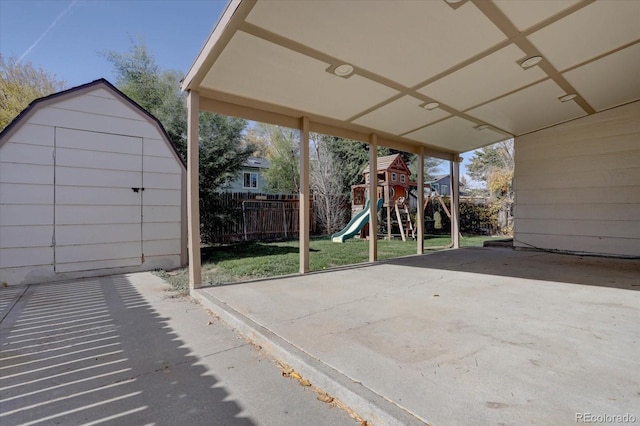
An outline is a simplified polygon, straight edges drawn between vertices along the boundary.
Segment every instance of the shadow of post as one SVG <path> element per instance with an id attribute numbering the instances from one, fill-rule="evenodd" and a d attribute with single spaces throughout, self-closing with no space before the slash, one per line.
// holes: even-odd
<path id="1" fill-rule="evenodd" d="M 0 325 L 1 346 L 0 355 L 0 424 L 169 424 L 209 425 L 214 424 L 237 425 L 252 425 L 252 420 L 240 416 L 242 409 L 235 401 L 226 400 L 229 394 L 214 375 L 201 366 L 167 324 L 167 319 L 159 316 L 123 275 L 62 283 L 30 286 L 14 304 Z"/>

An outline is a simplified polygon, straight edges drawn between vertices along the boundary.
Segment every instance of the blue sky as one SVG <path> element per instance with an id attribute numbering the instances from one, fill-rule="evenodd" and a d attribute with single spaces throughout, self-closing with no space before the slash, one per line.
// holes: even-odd
<path id="1" fill-rule="evenodd" d="M 101 53 L 106 51 L 127 52 L 134 41 L 143 41 L 155 57 L 159 66 L 164 69 L 176 70 L 185 75 L 226 6 L 227 0 L 0 0 L 0 52 L 3 56 L 20 58 L 22 62 L 30 62 L 65 81 L 68 87 L 74 87 L 102 77 L 116 84 L 112 66 Z M 466 153 L 461 168 L 461 174 L 465 174 L 465 164 L 473 153 Z M 448 174 L 448 165 L 441 171 Z"/>
<path id="2" fill-rule="evenodd" d="M 115 82 L 112 65 L 99 53 L 109 50 L 125 53 L 130 48 L 132 39 L 144 41 L 156 58 L 160 67 L 186 73 L 226 5 L 226 0 L 137 0 L 0 0 L 0 52 L 7 57 L 22 58 L 22 62 L 30 62 L 66 81 L 68 88 L 102 78 Z"/>

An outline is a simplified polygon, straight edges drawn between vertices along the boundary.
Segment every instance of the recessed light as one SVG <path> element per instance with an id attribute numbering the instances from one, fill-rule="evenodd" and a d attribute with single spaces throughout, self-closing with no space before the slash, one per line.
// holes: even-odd
<path id="1" fill-rule="evenodd" d="M 459 3 L 463 1 L 464 0 L 445 0 L 446 3 L 453 4 Z"/>
<path id="2" fill-rule="evenodd" d="M 577 94 L 567 94 L 557 98 L 562 102 L 567 102 L 576 98 L 577 96 Z"/>
<path id="3" fill-rule="evenodd" d="M 488 129 L 489 127 L 489 125 L 487 124 L 480 124 L 482 125 L 475 126 L 474 129 L 479 130 L 477 131 Z"/>
<path id="4" fill-rule="evenodd" d="M 430 102 L 423 105 L 423 108 L 429 110 L 433 110 L 439 107 L 439 103 L 437 102 Z"/>
<path id="5" fill-rule="evenodd" d="M 527 69 L 536 65 L 542 61 L 542 57 L 540 56 L 533 56 L 526 59 L 520 63 L 521 68 Z"/>
<path id="6" fill-rule="evenodd" d="M 341 77 L 345 77 L 353 73 L 354 69 L 352 65 L 348 64 L 342 64 L 338 66 L 334 69 L 334 74 Z"/>

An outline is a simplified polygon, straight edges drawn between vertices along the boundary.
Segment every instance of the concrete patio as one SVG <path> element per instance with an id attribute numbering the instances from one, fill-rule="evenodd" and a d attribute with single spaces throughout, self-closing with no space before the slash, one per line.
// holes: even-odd
<path id="1" fill-rule="evenodd" d="M 505 425 L 535 424 L 544 425 L 576 424 L 587 415 L 628 415 L 640 423 L 640 260 L 573 256 L 497 248 L 470 248 L 435 253 L 328 272 L 199 289 L 192 294 L 223 319 L 309 378 L 314 384 L 337 397 L 374 424 Z"/>
<path id="2" fill-rule="evenodd" d="M 202 425 L 290 425 L 311 424 L 356 425 L 355 421 L 344 410 L 317 400 L 317 394 L 307 387 L 301 387 L 297 381 L 283 377 L 274 360 L 188 298 L 178 297 L 167 291 L 170 286 L 150 272 L 92 278 L 63 282 L 0 288 L 0 425 L 7 425 Z"/>

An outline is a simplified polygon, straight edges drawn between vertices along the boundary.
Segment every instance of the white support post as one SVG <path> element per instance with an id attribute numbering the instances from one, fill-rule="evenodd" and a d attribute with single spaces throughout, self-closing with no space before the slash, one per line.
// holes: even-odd
<path id="1" fill-rule="evenodd" d="M 309 272 L 309 244 L 310 212 L 309 165 L 309 121 L 308 117 L 302 117 L 300 121 L 300 167 L 299 165 L 300 181 L 299 218 L 299 272 L 302 274 Z"/>
<path id="2" fill-rule="evenodd" d="M 417 226 L 417 254 L 424 254 L 424 148 L 421 147 L 418 155 L 417 174 L 417 212 L 416 216 Z"/>
<path id="3" fill-rule="evenodd" d="M 460 248 L 460 228 L 459 205 L 459 167 L 460 157 L 456 156 L 450 163 L 451 189 L 451 239 L 453 248 Z"/>
<path id="4" fill-rule="evenodd" d="M 200 237 L 199 196 L 199 93 L 190 90 L 187 97 L 188 117 L 188 127 L 187 176 L 187 200 L 188 232 L 189 274 L 189 279 L 190 289 L 195 289 L 200 287 L 202 283 L 201 270 Z"/>
<path id="5" fill-rule="evenodd" d="M 375 133 L 369 136 L 369 190 L 369 198 L 370 202 L 369 209 L 369 261 L 373 262 L 377 261 L 377 210 L 377 187 L 378 183 L 377 172 L 377 147 L 378 139 Z"/>

